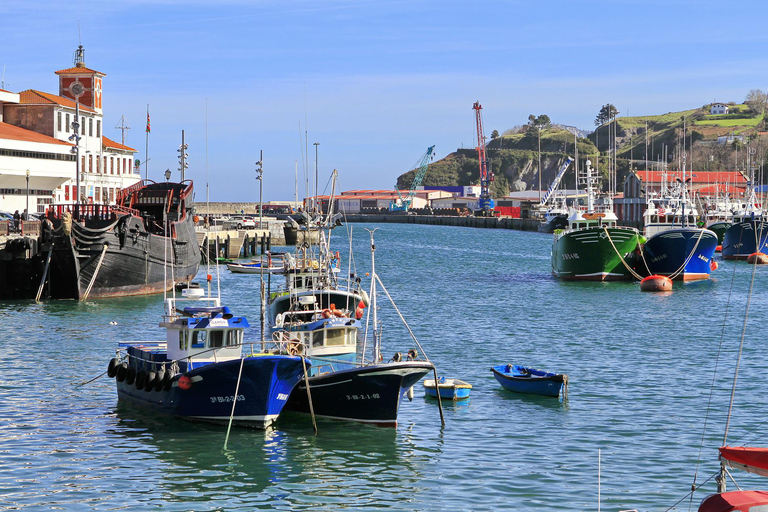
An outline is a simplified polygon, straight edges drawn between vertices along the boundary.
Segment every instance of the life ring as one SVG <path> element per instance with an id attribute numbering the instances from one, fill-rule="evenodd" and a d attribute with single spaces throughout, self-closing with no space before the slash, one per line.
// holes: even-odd
<path id="1" fill-rule="evenodd" d="M 348 316 L 344 313 L 344 311 L 339 309 L 335 309 L 334 311 L 333 309 L 333 314 L 337 317 L 344 317 Z"/>
<path id="2" fill-rule="evenodd" d="M 198 215 L 194 215 L 193 218 L 193 220 L 194 224 L 198 224 L 199 220 L 200 220 Z"/>
<path id="3" fill-rule="evenodd" d="M 326 308 L 322 310 L 322 314 L 323 318 L 330 318 L 332 315 L 331 310 Z"/>
<path id="4" fill-rule="evenodd" d="M 359 302 L 357 307 L 355 311 L 355 318 L 358 320 L 362 319 L 365 307 L 366 307 L 364 303 L 362 302 L 363 301 Z"/>
<path id="5" fill-rule="evenodd" d="M 183 390 L 187 390 L 191 388 L 192 386 L 192 382 L 191 378 L 187 375 L 182 375 L 178 380 L 178 387 Z"/>

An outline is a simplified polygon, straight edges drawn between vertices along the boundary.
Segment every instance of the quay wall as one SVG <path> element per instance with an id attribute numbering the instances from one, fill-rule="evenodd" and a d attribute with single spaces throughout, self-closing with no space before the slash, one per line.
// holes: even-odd
<path id="1" fill-rule="evenodd" d="M 348 214 L 345 218 L 350 222 L 389 223 L 398 223 L 455 226 L 480 228 L 509 229 L 527 231 L 538 231 L 540 222 L 535 219 L 479 217 L 471 216 L 447 216 L 425 215 L 402 215 L 380 214 Z M 619 224 L 642 229 L 641 223 L 625 222 Z"/>

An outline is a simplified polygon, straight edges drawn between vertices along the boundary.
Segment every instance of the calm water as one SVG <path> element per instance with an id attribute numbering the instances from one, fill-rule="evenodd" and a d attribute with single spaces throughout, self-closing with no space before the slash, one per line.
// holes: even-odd
<path id="1" fill-rule="evenodd" d="M 225 428 L 151 417 L 117 404 L 114 382 L 104 377 L 84 386 L 77 385 L 103 372 L 119 340 L 158 340 L 162 297 L 35 304 L 26 301 L 0 304 L 0 509 L 329 510 L 598 510 L 598 449 L 602 452 L 601 510 L 666 510 L 688 493 L 701 449 L 698 483 L 715 474 L 751 272 L 747 264 L 722 262 L 712 281 L 679 285 L 668 295 L 641 293 L 635 283 L 575 284 L 554 281 L 549 271 L 549 234 L 416 225 L 381 225 L 376 233 L 378 271 L 427 353 L 442 374 L 473 383 L 471 401 L 445 408 L 446 426 L 441 430 L 436 402 L 425 400 L 419 387 L 413 402 L 404 401 L 397 430 L 322 421 L 316 437 L 306 416 L 283 417 L 272 431 L 233 429 L 228 448 L 224 449 Z M 763 329 L 768 269 L 758 268 L 729 441 L 765 445 L 763 421 L 768 400 Z M 570 374 L 571 384 L 568 402 L 509 394 L 500 389 L 488 367 L 508 361 Z M 258 277 L 232 274 L 221 272 L 221 296 L 258 326 Z M 384 354 L 406 351 L 414 345 L 383 296 Z M 369 269 L 368 236 L 362 224 L 351 225 L 358 273 Z M 347 254 L 346 226 L 334 232 L 333 248 Z M 759 477 L 736 473 L 741 487 L 766 487 Z M 715 485 L 712 480 L 694 496 L 692 510 Z M 723 352 L 712 392 L 713 373 L 723 330 Z M 710 424 L 701 438 L 707 410 Z M 689 510 L 689 499 L 675 509 Z"/>

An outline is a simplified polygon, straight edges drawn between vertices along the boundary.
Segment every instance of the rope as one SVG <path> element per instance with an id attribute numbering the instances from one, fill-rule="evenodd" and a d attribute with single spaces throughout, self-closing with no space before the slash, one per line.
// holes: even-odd
<path id="1" fill-rule="evenodd" d="M 438 402 L 440 418 L 441 418 L 441 426 L 445 428 L 445 422 L 440 391 L 440 387 L 436 367 L 432 364 L 434 376 L 436 389 L 436 394 Z"/>
<path id="2" fill-rule="evenodd" d="M 419 348 L 427 361 L 430 361 L 424 350 L 418 341 L 392 298 L 386 288 L 381 281 L 378 275 L 379 274 L 375 274 L 376 280 L 381 286 L 391 303 L 403 322 L 405 326 L 409 332 L 412 338 Z"/>
<path id="3" fill-rule="evenodd" d="M 614 243 L 612 239 L 608 230 L 607 226 L 604 225 L 603 228 L 611 245 L 618 256 L 620 260 L 625 267 L 638 281 L 644 278 L 627 265 L 624 259 L 619 252 Z M 639 245 L 639 234 L 636 233 L 636 237 Z"/>
<path id="4" fill-rule="evenodd" d="M 48 252 L 47 258 L 45 266 L 44 271 L 38 291 L 34 302 L 39 302 L 42 294 L 47 277 L 53 250 L 53 246 L 51 246 Z"/>
<path id="5" fill-rule="evenodd" d="M 310 413 L 311 418 L 315 435 L 319 434 L 318 433 L 315 414 L 314 413 L 313 404 L 311 396 L 310 386 L 309 381 L 306 364 L 306 359 L 303 354 L 301 357 L 304 371 L 304 377 Z"/>
<path id="6" fill-rule="evenodd" d="M 83 382 L 75 386 L 75 388 L 78 388 L 90 383 L 98 379 L 108 373 L 105 371 L 96 377 L 85 382 Z"/>
<path id="7" fill-rule="evenodd" d="M 231 413 L 229 420 L 227 431 L 225 439 L 224 448 L 225 450 L 227 447 L 228 441 L 233 420 L 237 398 L 239 390 L 239 386 L 241 381 L 242 370 L 244 365 L 245 357 L 241 357 L 241 363 L 239 369 L 238 377 L 236 385 L 235 393 Z"/>
<path id="8" fill-rule="evenodd" d="M 103 260 L 108 248 L 108 244 L 105 243 L 103 246 L 101 255 L 93 275 L 89 284 L 85 292 L 85 293 L 81 299 L 81 301 L 85 301 L 88 297 L 90 293 L 99 271 L 103 262 Z"/>
<path id="9" fill-rule="evenodd" d="M 675 279 L 685 268 L 695 253 L 698 246 L 702 238 L 703 230 L 700 230 L 698 234 L 699 235 L 695 244 L 691 252 L 678 270 L 668 276 L 671 279 Z"/>

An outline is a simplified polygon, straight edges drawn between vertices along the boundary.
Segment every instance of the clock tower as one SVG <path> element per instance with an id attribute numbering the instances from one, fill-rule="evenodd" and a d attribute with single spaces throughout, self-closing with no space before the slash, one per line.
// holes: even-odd
<path id="1" fill-rule="evenodd" d="M 71 68 L 55 71 L 59 78 L 59 95 L 66 98 L 76 101 L 79 99 L 80 104 L 89 108 L 99 114 L 102 114 L 102 79 L 106 74 L 87 68 L 84 63 L 84 49 L 81 44 L 75 52 L 75 66 Z"/>

